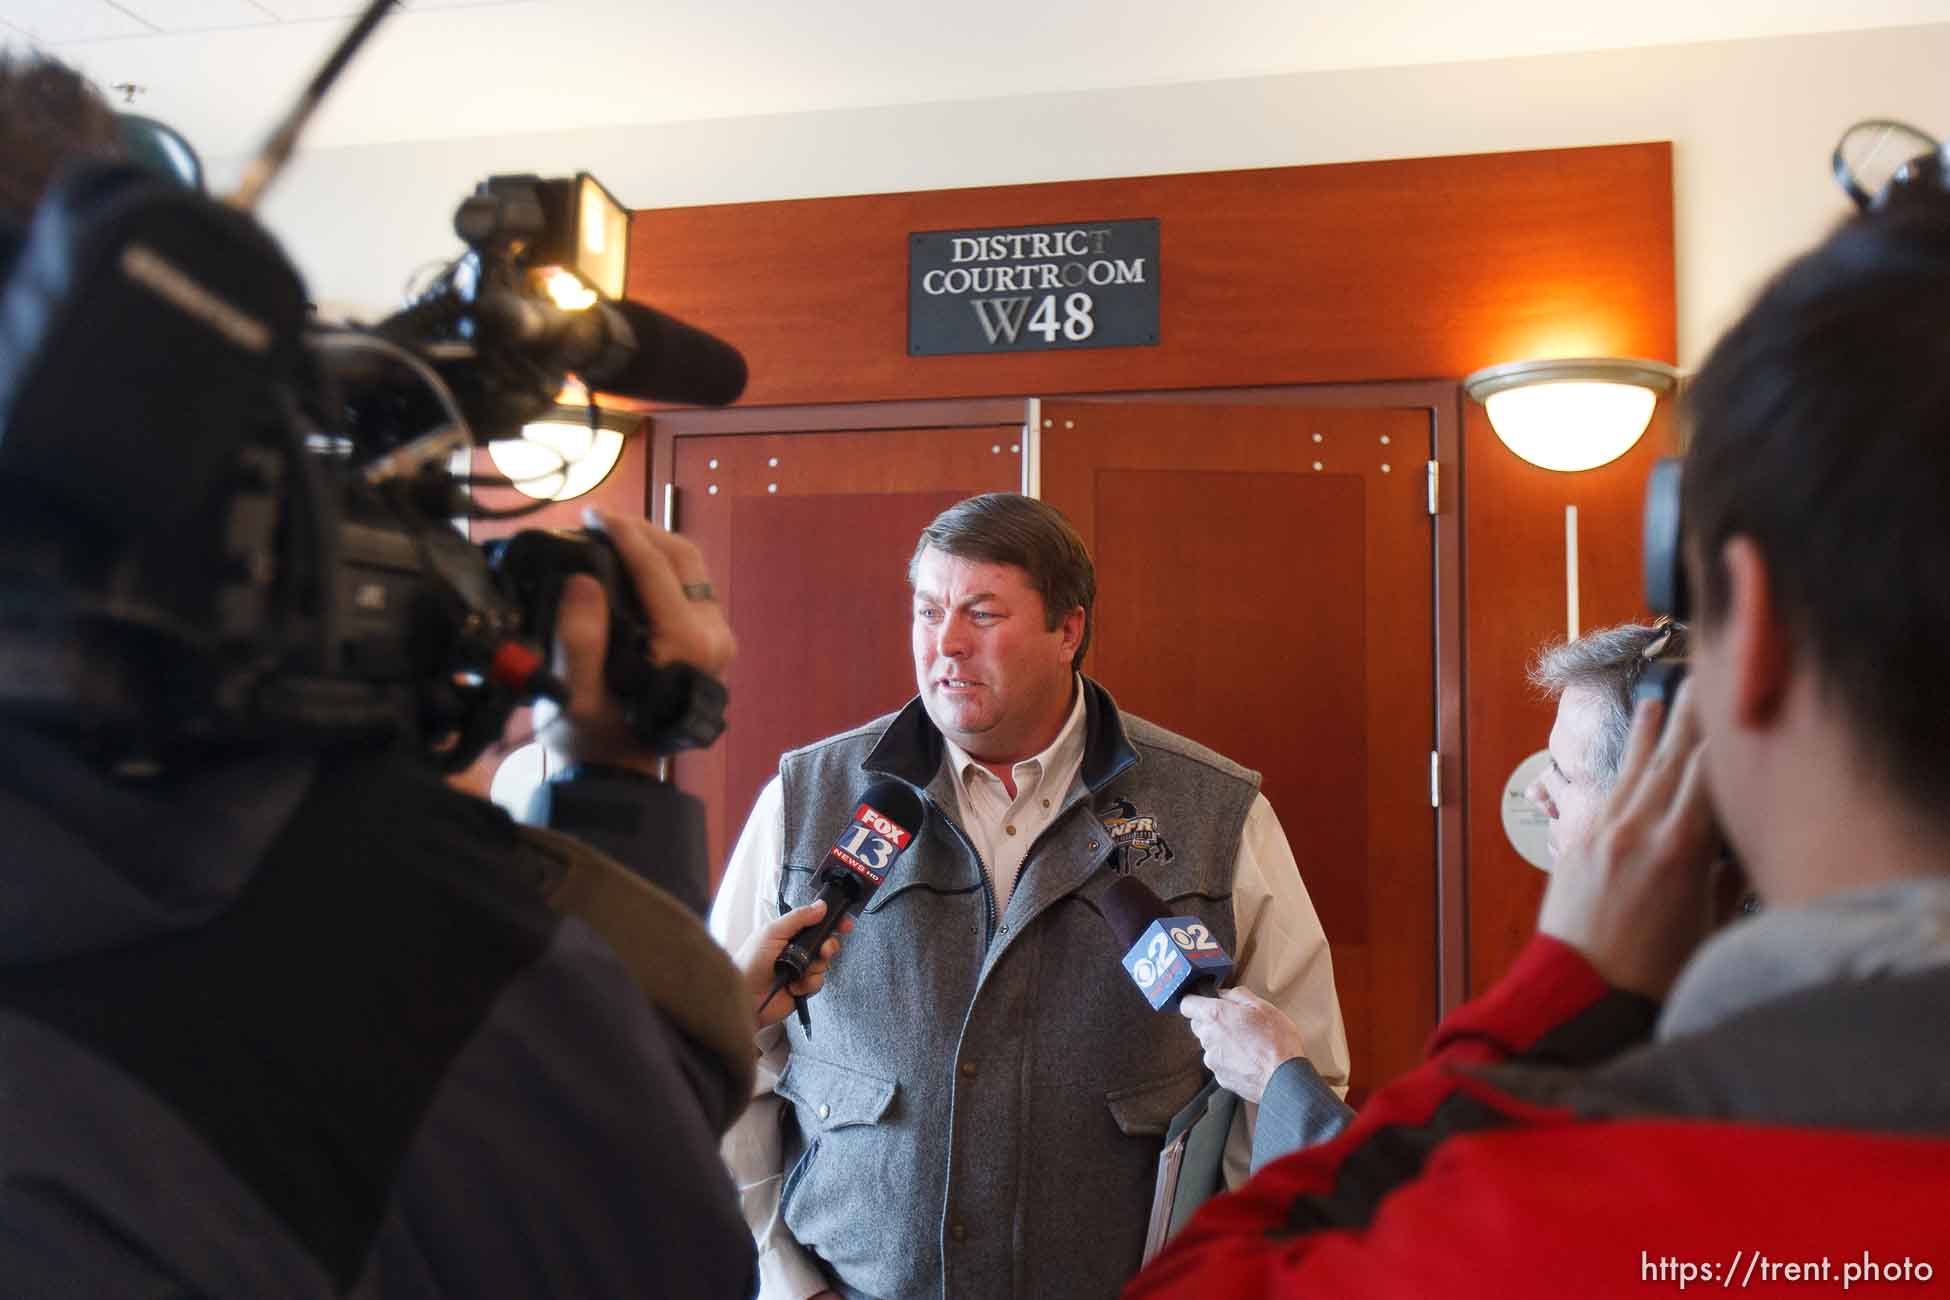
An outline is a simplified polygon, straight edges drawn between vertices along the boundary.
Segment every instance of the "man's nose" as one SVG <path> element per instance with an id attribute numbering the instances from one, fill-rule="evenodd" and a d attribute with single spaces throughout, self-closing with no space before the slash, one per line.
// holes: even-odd
<path id="1" fill-rule="evenodd" d="M 952 614 L 944 619 L 937 633 L 936 652 L 944 657 L 955 658 L 965 657 L 969 650 L 969 630 L 965 621 Z"/>
<path id="2" fill-rule="evenodd" d="M 1532 782 L 1523 792 L 1523 796 L 1554 818 L 1556 814 L 1555 809 L 1550 800 L 1541 776 Z"/>

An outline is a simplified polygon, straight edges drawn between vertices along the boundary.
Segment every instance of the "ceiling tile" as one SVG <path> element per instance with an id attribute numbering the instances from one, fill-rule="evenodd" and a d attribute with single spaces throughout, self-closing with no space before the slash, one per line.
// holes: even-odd
<path id="1" fill-rule="evenodd" d="M 275 15 L 253 0 L 113 0 L 117 7 L 165 32 L 188 32 L 265 25 L 278 21 Z"/>
<path id="2" fill-rule="evenodd" d="M 0 20 L 44 44 L 53 45 L 130 36 L 153 35 L 155 28 L 101 0 L 0 0 Z"/>
<path id="3" fill-rule="evenodd" d="M 412 0 L 352 65 L 357 92 L 334 95 L 306 140 L 310 148 L 868 108 L 875 105 L 974 101 L 1366 68 L 1547 55 L 1572 50 L 1769 37 L 1852 28 L 1950 22 L 1950 0 L 1638 0 L 1629 5 L 1567 4 L 1562 0 L 1389 0 L 1350 4 L 1343 0 L 980 0 L 985 23 L 963 24 L 944 40 L 938 6 L 907 0 L 461 0 Z M 216 158 L 250 151 L 363 8 L 359 0 L 247 0 L 281 21 L 221 30 L 144 35 L 135 18 L 100 0 L 0 0 L 0 20 L 67 55 L 103 86 L 127 81 L 153 88 L 148 106 Z M 125 0 L 170 24 L 181 19 L 171 0 Z"/>
<path id="4" fill-rule="evenodd" d="M 337 17 L 350 17 L 365 9 L 365 0 L 254 0 L 258 5 L 278 18 L 288 20 L 304 20 Z"/>
<path id="5" fill-rule="evenodd" d="M 406 8 L 414 10 L 442 10 L 475 8 L 506 7 L 512 5 L 532 5 L 541 3 L 545 0 L 400 0 Z"/>
<path id="6" fill-rule="evenodd" d="M 329 18 L 351 18 L 365 10 L 367 0 L 249 0 L 255 5 L 282 20 L 295 21 Z M 425 11 L 482 8 L 530 7 L 543 0 L 399 0 L 402 9 L 408 11 Z"/>

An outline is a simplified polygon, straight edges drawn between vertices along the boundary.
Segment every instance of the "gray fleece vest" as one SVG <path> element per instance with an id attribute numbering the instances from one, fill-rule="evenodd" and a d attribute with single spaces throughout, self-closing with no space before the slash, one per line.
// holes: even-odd
<path id="1" fill-rule="evenodd" d="M 1177 1014 L 1152 1012 L 1120 965 L 1122 950 L 1095 904 L 1119 871 L 1138 875 L 1178 914 L 1196 915 L 1236 955 L 1232 886 L 1239 839 L 1259 776 L 1175 734 L 1119 713 L 1107 692 L 1086 678 L 1086 754 L 1059 816 L 1029 849 L 1006 912 L 997 916 L 987 870 L 957 820 L 957 800 L 942 741 L 917 699 L 900 712 L 782 758 L 785 836 L 781 906 L 808 901 L 812 874 L 850 818 L 855 796 L 877 775 L 900 778 L 924 794 L 926 825 L 863 911 L 822 993 L 810 1001 L 811 1036 L 788 1020 L 791 1056 L 776 1088 L 787 1101 L 783 1221 L 849 1297 L 1075 1300 L 1114 1296 L 1139 1264 L 1163 1129 L 1204 1083 L 1200 1046 Z"/>

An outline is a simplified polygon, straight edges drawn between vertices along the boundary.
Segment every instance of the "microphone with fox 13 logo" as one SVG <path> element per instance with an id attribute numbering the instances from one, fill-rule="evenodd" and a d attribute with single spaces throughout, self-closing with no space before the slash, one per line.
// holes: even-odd
<path id="1" fill-rule="evenodd" d="M 783 986 L 803 977 L 829 936 L 849 913 L 857 911 L 881 884 L 897 859 L 922 827 L 924 812 L 920 798 L 909 786 L 888 779 L 871 783 L 855 803 L 853 814 L 814 876 L 813 884 L 827 907 L 819 921 L 795 934 L 776 960 L 774 994 Z M 798 1004 L 802 1025 L 807 1020 L 803 1000 Z"/>
<path id="2" fill-rule="evenodd" d="M 1121 964 L 1155 1011 L 1171 1008 L 1187 993 L 1212 996 L 1232 973 L 1235 965 L 1203 922 L 1194 916 L 1170 915 L 1164 902 L 1146 884 L 1131 876 L 1120 876 L 1112 882 L 1100 901 L 1100 911 L 1127 950 Z"/>

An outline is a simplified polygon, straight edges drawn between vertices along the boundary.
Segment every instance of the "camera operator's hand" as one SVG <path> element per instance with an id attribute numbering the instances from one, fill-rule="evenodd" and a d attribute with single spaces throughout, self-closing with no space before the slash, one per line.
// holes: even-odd
<path id="1" fill-rule="evenodd" d="M 854 917 L 843 917 L 836 934 L 827 939 L 801 979 L 787 984 L 778 995 L 764 1002 L 776 978 L 774 965 L 794 935 L 804 928 L 817 923 L 825 914 L 826 902 L 816 899 L 811 903 L 788 912 L 754 933 L 735 957 L 757 1010 L 757 1027 L 762 1029 L 785 1018 L 792 1010 L 794 997 L 810 997 L 822 988 L 830 963 L 841 947 L 840 935 L 853 930 Z"/>
<path id="2" fill-rule="evenodd" d="M 1221 1086 L 1252 1103 L 1259 1103 L 1274 1073 L 1288 1060 L 1305 1056 L 1305 1043 L 1297 1025 L 1284 1013 L 1246 988 L 1224 988 L 1217 997 L 1189 995 L 1181 999 L 1180 1010 L 1204 1049 L 1204 1062 Z"/>
<path id="3" fill-rule="evenodd" d="M 659 665 L 682 661 L 719 678 L 735 652 L 735 641 L 721 605 L 707 594 L 710 587 L 703 557 L 694 544 L 643 519 L 588 510 L 585 523 L 609 536 L 640 597 L 652 631 L 650 659 Z M 552 669 L 569 687 L 570 702 L 545 733 L 550 747 L 571 763 L 598 763 L 654 771 L 659 760 L 634 739 L 605 685 L 603 669 L 608 637 L 608 609 L 601 583 L 586 575 L 574 575 L 564 584 L 557 609 Z"/>
<path id="4" fill-rule="evenodd" d="M 1583 841 L 1566 847 L 1551 875 L 1539 918 L 1539 930 L 1578 948 L 1611 985 L 1661 999 L 1709 930 L 1711 886 L 1721 847 L 1704 786 L 1702 739 L 1689 682 L 1682 686 L 1662 736 L 1659 725 L 1662 706 L 1655 701 L 1639 705 L 1617 783 Z"/>

